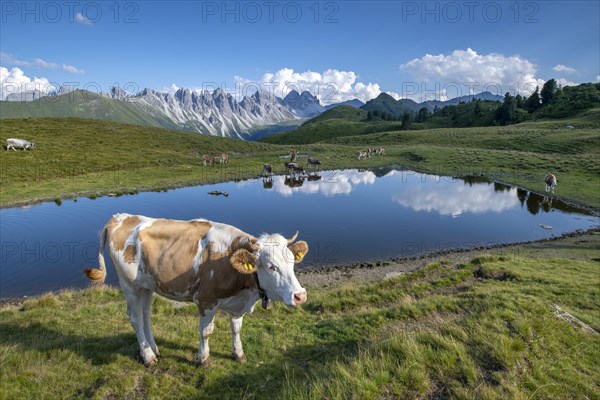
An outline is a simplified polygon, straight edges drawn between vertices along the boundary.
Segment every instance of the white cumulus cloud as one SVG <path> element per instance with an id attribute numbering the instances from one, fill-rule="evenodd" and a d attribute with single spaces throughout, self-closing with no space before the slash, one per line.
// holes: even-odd
<path id="1" fill-rule="evenodd" d="M 14 67 L 10 70 L 4 67 L 0 67 L 0 99 L 3 100 L 10 94 L 36 90 L 46 93 L 57 89 L 46 78 L 40 77 L 35 77 L 31 78 L 25 75 L 23 71 L 18 67 Z"/>
<path id="2" fill-rule="evenodd" d="M 406 95 L 418 101 L 423 99 L 418 97 L 425 91 L 429 94 L 433 91 L 439 93 L 440 97 L 454 97 L 486 91 L 501 95 L 507 92 L 514 94 L 520 93 L 527 95 L 535 90 L 536 85 L 542 86 L 545 81 L 536 77 L 537 66 L 531 62 L 517 55 L 510 56 L 494 53 L 485 55 L 479 54 L 470 48 L 466 50 L 454 50 L 449 54 L 427 55 L 409 61 L 399 66 L 400 70 L 409 74 L 419 82 L 412 82 L 411 96 Z"/>
<path id="3" fill-rule="evenodd" d="M 75 14 L 75 21 L 80 24 L 87 25 L 93 25 L 93 22 L 85 16 L 80 12 L 79 12 Z"/>
<path id="4" fill-rule="evenodd" d="M 51 61 L 47 61 L 43 59 L 39 58 L 34 58 L 30 61 L 24 60 L 20 60 L 11 54 L 2 52 L 0 52 L 0 64 L 16 66 L 17 67 L 31 67 L 38 68 L 55 69 L 60 68 L 64 71 L 69 72 L 73 74 L 83 74 L 85 71 L 76 67 L 72 65 L 62 64 L 62 65 Z"/>
<path id="5" fill-rule="evenodd" d="M 300 92 L 307 90 L 318 98 L 322 104 L 326 105 L 354 99 L 356 98 L 364 102 L 378 96 L 382 91 L 378 83 L 365 83 L 358 81 L 358 75 L 352 71 L 342 71 L 335 69 L 328 69 L 322 72 L 309 71 L 297 72 L 290 68 L 283 68 L 273 73 L 265 73 L 259 81 L 254 81 L 236 75 L 235 80 L 243 94 L 250 94 L 259 87 L 276 96 L 283 98 L 292 90 Z"/>
<path id="6" fill-rule="evenodd" d="M 67 65 L 63 64 L 62 67 L 63 70 L 67 72 L 78 74 L 83 74 L 84 72 L 84 70 L 80 69 L 79 69 L 71 65 Z"/>
<path id="7" fill-rule="evenodd" d="M 570 73 L 574 73 L 576 70 L 574 68 L 570 67 L 560 64 L 558 64 L 552 68 L 555 72 Z"/>
<path id="8" fill-rule="evenodd" d="M 69 73 L 82 74 L 84 73 L 84 70 L 75 67 L 75 66 L 48 61 L 40 58 L 33 58 L 31 61 L 18 59 L 11 54 L 3 52 L 0 52 L 0 64 L 21 67 L 32 67 L 48 69 L 61 69 Z"/>
<path id="9" fill-rule="evenodd" d="M 578 85 L 578 83 L 568 80 L 564 78 L 560 78 L 556 79 L 556 81 L 561 87 L 570 86 L 574 86 Z"/>

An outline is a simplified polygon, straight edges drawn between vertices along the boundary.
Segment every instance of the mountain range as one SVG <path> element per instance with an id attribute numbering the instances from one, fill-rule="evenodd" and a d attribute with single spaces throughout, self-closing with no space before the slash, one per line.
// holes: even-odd
<path id="1" fill-rule="evenodd" d="M 445 102 L 433 101 L 419 103 L 406 99 L 396 100 L 384 92 L 365 104 L 357 99 L 325 106 L 320 103 L 319 99 L 308 91 L 300 92 L 293 90 L 282 99 L 263 91 L 258 91 L 239 100 L 219 87 L 212 92 L 178 89 L 174 94 L 148 89 L 132 94 L 117 86 L 108 92 L 97 94 L 83 90 L 73 90 L 68 87 L 62 87 L 56 92 L 48 94 L 34 91 L 8 95 L 5 101 L 0 102 L 0 118 L 55 117 L 65 117 L 88 118 L 190 131 L 210 135 L 252 140 L 257 140 L 271 134 L 296 128 L 304 122 L 338 106 L 342 105 L 368 110 L 377 110 L 401 116 L 405 111 L 416 112 L 424 106 L 431 110 L 476 98 L 502 100 L 502 97 L 486 92 L 473 96 L 466 96 Z"/>
<path id="2" fill-rule="evenodd" d="M 487 91 L 477 94 L 458 97 L 445 101 L 431 100 L 418 103 L 410 99 L 395 99 L 387 93 L 382 93 L 377 97 L 370 100 L 359 108 L 369 111 L 376 111 L 384 112 L 397 116 L 401 116 L 406 112 L 416 113 L 423 107 L 427 108 L 430 112 L 434 111 L 436 107 L 440 109 L 447 106 L 459 105 L 462 102 L 468 102 L 472 100 L 480 100 L 503 101 L 503 96 L 495 95 Z"/>
<path id="3" fill-rule="evenodd" d="M 112 88 L 109 92 L 97 94 L 83 90 L 71 90 L 65 86 L 55 93 L 46 94 L 36 91 L 11 94 L 1 104 L 0 118 L 53 117 L 72 117 L 97 119 L 162 127 L 196 132 L 210 135 L 254 140 L 272 133 L 297 127 L 304 121 L 321 113 L 337 104 L 326 107 L 320 104 L 319 100 L 308 91 L 301 92 L 291 91 L 283 100 L 264 91 L 258 91 L 239 100 L 219 87 L 213 91 L 192 91 L 188 89 L 180 89 L 173 93 L 166 93 L 150 89 L 146 89 L 136 94 L 129 93 L 117 86 Z M 356 99 L 346 103 L 358 106 L 364 104 Z"/>

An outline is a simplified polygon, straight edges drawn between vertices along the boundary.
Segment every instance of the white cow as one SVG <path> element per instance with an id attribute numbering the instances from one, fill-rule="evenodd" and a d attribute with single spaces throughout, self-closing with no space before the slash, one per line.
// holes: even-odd
<path id="1" fill-rule="evenodd" d="M 7 139 L 6 140 L 6 151 L 7 151 L 12 148 L 15 152 L 17 147 L 18 148 L 25 150 L 33 149 L 37 146 L 32 142 L 24 139 L 14 138 L 9 138 Z"/>
<path id="2" fill-rule="evenodd" d="M 138 340 L 143 361 L 146 366 L 156 364 L 159 353 L 150 326 L 150 314 L 153 292 L 173 300 L 194 302 L 200 310 L 200 344 L 198 359 L 200 363 L 206 362 L 209 356 L 208 336 L 214 331 L 213 319 L 220 308 L 229 314 L 232 333 L 232 352 L 238 362 L 246 361 L 241 342 L 240 332 L 244 315 L 253 311 L 257 300 L 262 299 L 262 308 L 267 308 L 269 301 L 282 301 L 287 305 L 293 307 L 304 303 L 307 298 L 306 290 L 299 284 L 294 272 L 294 263 L 301 262 L 308 250 L 308 244 L 303 241 L 295 242 L 298 232 L 289 240 L 278 234 L 264 234 L 257 238 L 229 225 L 201 219 L 186 221 L 158 219 L 126 214 L 117 214 L 111 218 L 102 231 L 100 242 L 99 269 L 87 268 L 84 273 L 95 283 L 103 283 L 106 277 L 106 269 L 103 254 L 104 245 L 108 244 L 110 255 L 118 275 L 120 285 L 127 302 L 127 311 Z"/>

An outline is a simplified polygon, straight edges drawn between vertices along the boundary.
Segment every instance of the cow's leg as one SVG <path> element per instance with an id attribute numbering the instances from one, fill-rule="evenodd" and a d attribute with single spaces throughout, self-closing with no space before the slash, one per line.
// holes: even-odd
<path id="1" fill-rule="evenodd" d="M 158 358 L 160 354 L 152 334 L 150 322 L 153 293 L 151 290 L 146 289 L 142 289 L 141 297 L 142 301 L 143 325 L 144 334 L 152 350 Z"/>
<path id="2" fill-rule="evenodd" d="M 156 364 L 157 358 L 145 336 L 144 329 L 143 306 L 143 297 L 141 292 L 132 288 L 125 283 L 121 282 L 121 287 L 125 295 L 127 303 L 127 313 L 130 319 L 131 324 L 136 334 L 140 348 L 140 354 L 146 367 Z"/>
<path id="3" fill-rule="evenodd" d="M 243 316 L 242 316 L 238 318 L 232 317 L 230 319 L 230 325 L 232 333 L 232 353 L 236 361 L 244 364 L 247 360 L 244 354 L 240 334 L 243 322 Z"/>
<path id="4" fill-rule="evenodd" d="M 204 315 L 203 316 L 201 311 L 199 327 L 200 337 L 200 346 L 198 356 L 198 360 L 200 364 L 204 364 L 208 360 L 209 356 L 209 336 L 213 333 L 214 329 L 214 325 L 213 321 L 217 310 L 205 310 L 203 311 Z"/>

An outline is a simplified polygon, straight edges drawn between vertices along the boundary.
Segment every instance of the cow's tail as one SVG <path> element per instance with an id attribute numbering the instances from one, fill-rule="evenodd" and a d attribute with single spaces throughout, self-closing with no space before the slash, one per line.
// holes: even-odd
<path id="1" fill-rule="evenodd" d="M 99 255 L 98 253 L 99 264 L 100 268 L 87 268 L 83 271 L 91 281 L 91 283 L 96 285 L 103 284 L 107 276 L 105 262 L 103 253 L 107 235 L 108 224 L 104 228 L 100 236 Z"/>

